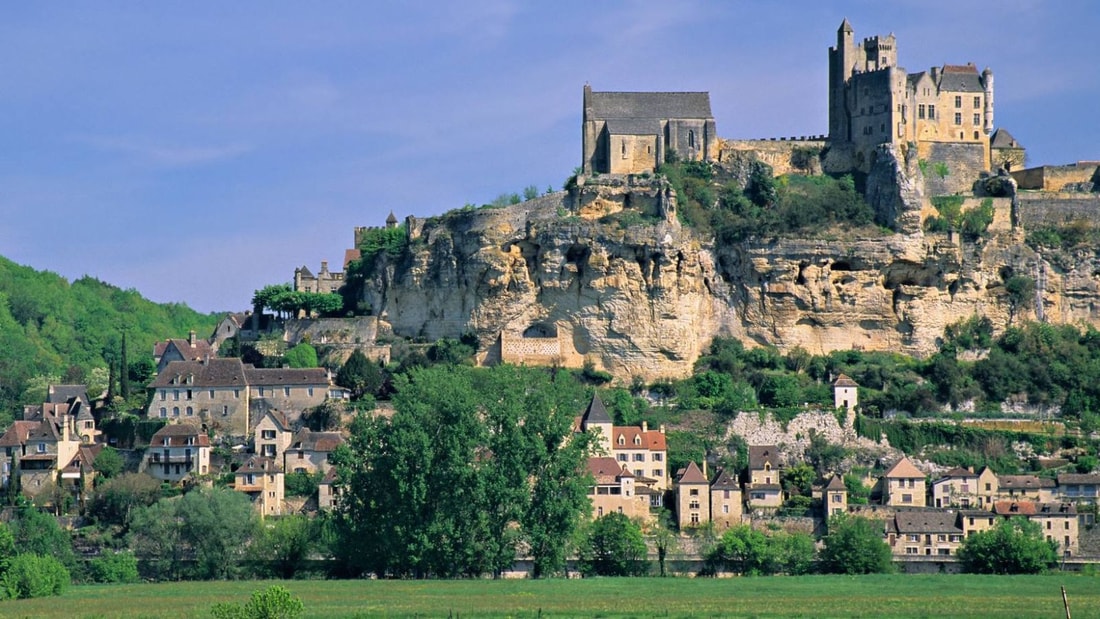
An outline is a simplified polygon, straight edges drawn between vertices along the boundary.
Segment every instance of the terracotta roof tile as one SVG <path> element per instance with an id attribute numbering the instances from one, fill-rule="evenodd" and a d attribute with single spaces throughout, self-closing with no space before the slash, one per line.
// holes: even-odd
<path id="1" fill-rule="evenodd" d="M 923 479 L 926 475 L 918 469 L 908 458 L 903 456 L 900 460 L 893 465 L 884 475 L 887 478 L 915 479 L 918 478 Z"/>
<path id="2" fill-rule="evenodd" d="M 687 484 L 708 484 L 708 481 L 698 466 L 693 461 L 691 461 L 677 481 L 680 485 Z"/>
<path id="3" fill-rule="evenodd" d="M 652 451 L 663 451 L 667 450 L 665 435 L 659 431 L 649 430 L 644 432 L 640 427 L 632 426 L 612 426 L 612 449 L 628 450 L 633 449 L 648 449 Z M 621 445 L 619 441 L 621 436 L 623 440 Z"/>
<path id="4" fill-rule="evenodd" d="M 1070 503 L 1041 503 L 1033 501 L 1007 501 L 995 501 L 993 510 L 997 515 L 1007 516 L 1020 515 L 1031 516 L 1054 515 L 1076 515 L 1076 507 Z"/>

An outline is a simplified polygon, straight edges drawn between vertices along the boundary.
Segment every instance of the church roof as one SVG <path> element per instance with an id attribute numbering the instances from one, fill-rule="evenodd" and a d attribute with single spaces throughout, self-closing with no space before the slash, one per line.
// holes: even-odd
<path id="1" fill-rule="evenodd" d="M 661 128 L 660 121 L 656 119 L 632 119 L 608 119 L 606 123 L 607 130 L 610 135 L 655 135 L 661 133 Z"/>
<path id="2" fill-rule="evenodd" d="M 585 425 L 596 423 L 611 423 L 612 420 L 607 411 L 605 406 L 597 393 L 594 393 L 589 405 L 586 410 L 582 418 Z"/>
<path id="3" fill-rule="evenodd" d="M 713 119 L 708 92 L 591 92 L 589 101 L 594 119 Z"/>
<path id="4" fill-rule="evenodd" d="M 678 484 L 707 484 L 708 482 L 697 465 L 692 460 L 688 465 L 678 480 Z"/>

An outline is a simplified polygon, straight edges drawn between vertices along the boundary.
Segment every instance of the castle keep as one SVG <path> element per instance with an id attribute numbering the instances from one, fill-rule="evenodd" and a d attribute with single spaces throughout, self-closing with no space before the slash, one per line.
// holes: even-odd
<path id="1" fill-rule="evenodd" d="M 993 130 L 993 73 L 988 67 L 979 73 L 974 64 L 942 66 L 911 74 L 897 64 L 897 45 L 894 35 L 870 37 L 857 44 L 852 26 L 845 18 L 837 32 L 837 46 L 829 49 L 829 144 L 833 154 L 831 169 L 847 168 L 867 172 L 873 166 L 875 149 L 882 144 L 904 145 L 915 144 L 920 159 L 948 160 L 979 171 L 990 168 L 990 135 Z"/>
<path id="2" fill-rule="evenodd" d="M 595 92 L 586 84 L 584 90 L 582 143 L 584 175 L 591 175 L 596 173 L 625 174 L 652 172 L 672 150 L 682 159 L 710 161 L 717 158 L 718 142 L 715 122 L 711 110 L 709 94 L 704 92 Z"/>

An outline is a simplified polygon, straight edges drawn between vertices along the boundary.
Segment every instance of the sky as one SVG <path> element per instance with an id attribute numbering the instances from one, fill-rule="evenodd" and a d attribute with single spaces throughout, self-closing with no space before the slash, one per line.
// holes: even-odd
<path id="1" fill-rule="evenodd" d="M 995 71 L 995 126 L 1006 128 L 1027 148 L 1030 166 L 1100 159 L 1100 11 L 1092 0 L 914 1 L 633 1 L 293 2 L 3 3 L 0 14 L 0 256 L 73 279 L 89 275 L 160 302 L 183 302 L 203 312 L 247 309 L 253 291 L 268 284 L 291 282 L 295 266 L 340 265 L 356 226 L 381 226 L 388 214 L 430 216 L 533 186 L 559 188 L 580 162 L 581 89 L 633 91 L 709 91 L 719 135 L 727 139 L 814 135 L 827 132 L 827 51 L 843 18 L 849 18 L 857 38 L 895 33 L 900 65 L 913 72 L 945 64 L 972 63 Z"/>

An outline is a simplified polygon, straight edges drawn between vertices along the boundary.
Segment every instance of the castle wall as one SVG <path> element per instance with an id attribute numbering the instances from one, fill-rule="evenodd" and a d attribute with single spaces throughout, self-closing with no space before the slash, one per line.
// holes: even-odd
<path id="1" fill-rule="evenodd" d="M 1051 191 L 1056 192 L 1061 191 L 1069 184 L 1096 183 L 1100 180 L 1100 162 L 1078 162 L 1074 164 L 1059 166 L 1040 166 L 1010 173 L 1018 184 L 1019 189 Z"/>
<path id="2" fill-rule="evenodd" d="M 818 175 L 822 173 L 820 154 L 825 149 L 826 143 L 823 136 L 809 138 L 795 138 L 776 140 L 723 140 L 719 151 L 718 161 L 725 161 L 740 154 L 748 154 L 772 167 L 775 175 L 792 174 Z"/>
<path id="3" fill-rule="evenodd" d="M 1017 196 L 1018 204 L 1018 214 L 1021 226 L 1029 230 L 1049 226 L 1061 227 L 1079 221 L 1095 222 L 1100 215 L 1100 194 L 1074 193 L 1036 193 L 1022 192 Z"/>
<path id="4" fill-rule="evenodd" d="M 925 195 L 932 196 L 942 195 L 965 194 L 972 192 L 974 183 L 981 172 L 987 170 L 987 148 L 981 143 L 920 142 L 918 146 L 918 158 L 926 163 L 924 167 Z M 935 171 L 937 162 L 947 164 L 948 174 L 941 178 Z"/>

